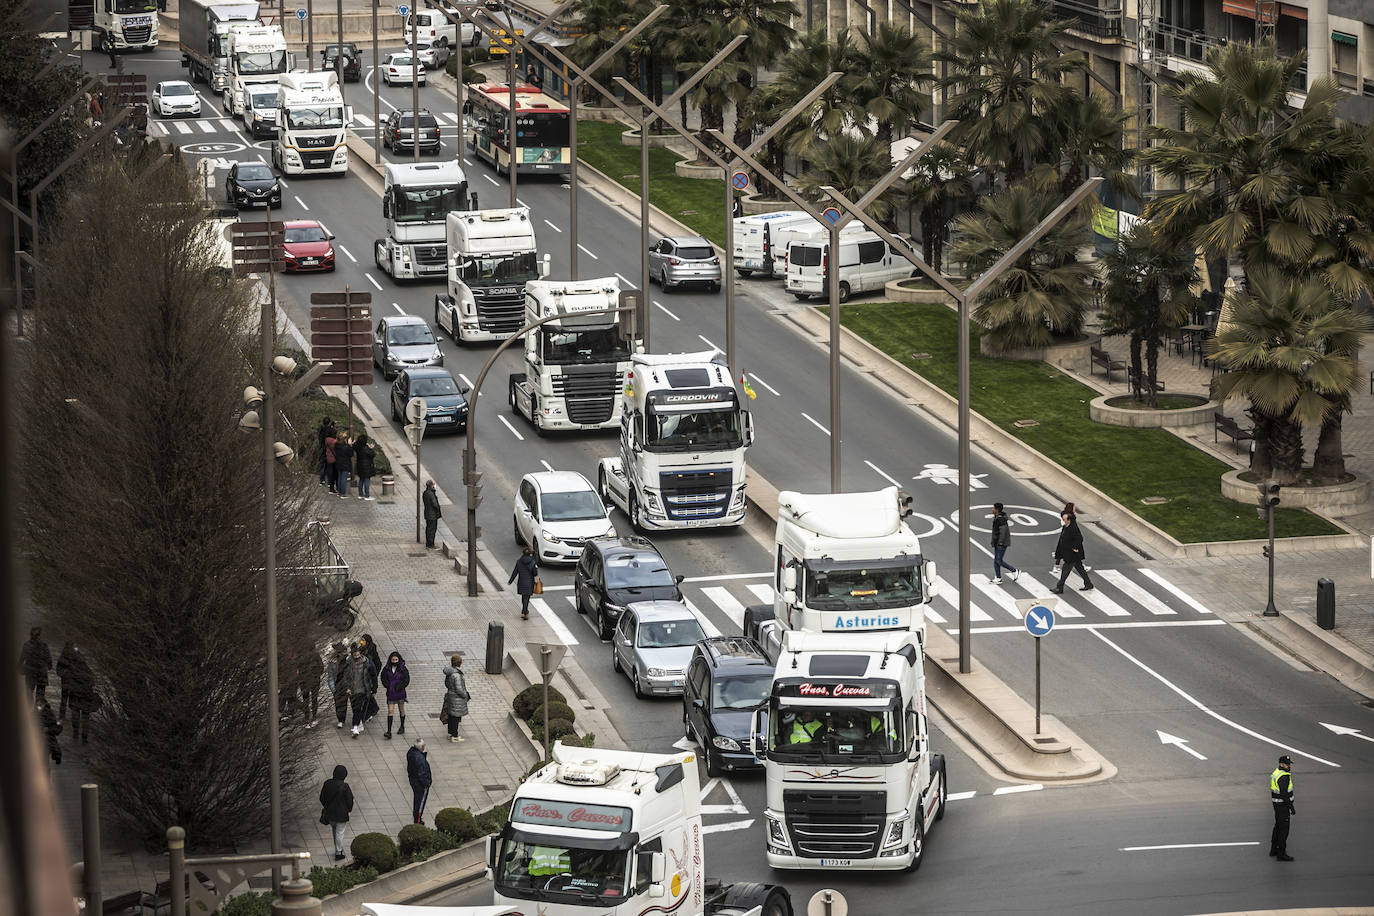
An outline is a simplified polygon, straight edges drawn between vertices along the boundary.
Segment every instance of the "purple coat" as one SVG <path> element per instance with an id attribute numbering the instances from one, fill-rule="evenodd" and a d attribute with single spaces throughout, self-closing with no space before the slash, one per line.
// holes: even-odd
<path id="1" fill-rule="evenodd" d="M 410 676 L 403 658 L 400 658 L 398 653 L 392 653 L 398 655 L 399 661 L 393 665 L 389 657 L 380 674 L 379 679 L 386 689 L 386 699 L 388 703 L 404 702 L 407 698 L 406 689 L 410 681 Z"/>

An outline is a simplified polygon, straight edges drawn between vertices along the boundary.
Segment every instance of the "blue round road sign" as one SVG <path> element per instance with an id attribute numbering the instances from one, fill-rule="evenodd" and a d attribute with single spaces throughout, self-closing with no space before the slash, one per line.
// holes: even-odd
<path id="1" fill-rule="evenodd" d="M 828 222 L 833 224 L 838 222 L 841 216 L 840 212 L 837 208 L 831 207 L 823 211 L 823 216 Z"/>
<path id="2" fill-rule="evenodd" d="M 746 172 L 738 171 L 732 174 L 732 184 L 735 190 L 745 190 L 749 185 L 749 178 Z"/>
<path id="3" fill-rule="evenodd" d="M 1055 623 L 1054 611 L 1042 604 L 1037 604 L 1026 613 L 1024 623 L 1027 631 L 1036 638 L 1042 637 L 1049 634 L 1053 628 Z"/>
<path id="4" fill-rule="evenodd" d="M 300 20 L 305 20 L 308 15 L 308 10 L 305 8 L 298 8 L 295 12 L 296 17 Z"/>
<path id="5" fill-rule="evenodd" d="M 402 4 L 397 6 L 397 13 L 403 17 L 407 15 L 410 9 L 408 5 Z"/>

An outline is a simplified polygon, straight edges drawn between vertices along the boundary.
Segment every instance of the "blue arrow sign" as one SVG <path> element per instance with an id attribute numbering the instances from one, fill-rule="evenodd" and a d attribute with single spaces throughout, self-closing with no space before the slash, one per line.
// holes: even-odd
<path id="1" fill-rule="evenodd" d="M 1027 632 L 1034 637 L 1042 637 L 1049 634 L 1055 625 L 1054 611 L 1042 604 L 1036 604 L 1027 611 L 1024 621 Z"/>
<path id="2" fill-rule="evenodd" d="M 305 20 L 308 15 L 308 10 L 305 8 L 298 8 L 295 12 L 296 17 L 300 20 Z"/>

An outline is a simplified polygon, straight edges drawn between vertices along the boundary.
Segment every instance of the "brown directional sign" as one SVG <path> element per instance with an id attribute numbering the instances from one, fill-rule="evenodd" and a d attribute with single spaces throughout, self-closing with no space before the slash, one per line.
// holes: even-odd
<path id="1" fill-rule="evenodd" d="M 327 306 L 331 305 L 342 306 L 352 305 L 357 306 L 371 305 L 371 293 L 364 291 L 342 291 L 340 292 L 316 292 L 311 294 L 310 300 L 312 306 Z M 312 308 L 312 314 L 316 311 Z"/>
<path id="2" fill-rule="evenodd" d="M 311 351 L 314 359 L 330 361 L 333 365 L 320 379 L 322 385 L 366 385 L 372 383 L 371 346 L 371 293 L 343 290 L 311 293 L 310 328 Z"/>
<path id="3" fill-rule="evenodd" d="M 230 239 L 232 251 L 234 273 L 238 276 L 271 271 L 281 272 L 285 267 L 282 255 L 282 245 L 284 241 L 284 223 L 277 221 L 270 222 L 262 221 L 247 222 L 239 221 L 230 225 Z"/>

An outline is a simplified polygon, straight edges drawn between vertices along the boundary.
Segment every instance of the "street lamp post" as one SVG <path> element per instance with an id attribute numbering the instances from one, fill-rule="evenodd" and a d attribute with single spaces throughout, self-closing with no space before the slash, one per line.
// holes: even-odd
<path id="1" fill-rule="evenodd" d="M 372 57 L 373 61 L 372 82 L 374 105 L 374 162 L 379 164 L 382 160 L 381 147 L 380 89 L 378 34 L 378 4 L 374 1 L 371 6 L 372 28 Z"/>

